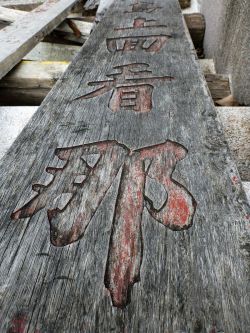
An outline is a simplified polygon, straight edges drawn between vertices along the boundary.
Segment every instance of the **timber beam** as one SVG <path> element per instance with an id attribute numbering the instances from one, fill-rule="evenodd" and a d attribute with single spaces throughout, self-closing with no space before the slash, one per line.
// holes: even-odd
<path id="1" fill-rule="evenodd" d="M 0 297 L 1 318 L 0 333 L 12 332 L 17 322 L 22 324 L 24 331 L 39 332 L 154 332 L 211 332 L 246 333 L 250 326 L 249 273 L 250 211 L 236 165 L 232 158 L 207 87 L 206 81 L 184 32 L 183 20 L 178 0 L 146 0 L 140 1 L 116 0 L 85 44 L 0 162 L 0 264 L 1 288 L 4 297 Z"/>

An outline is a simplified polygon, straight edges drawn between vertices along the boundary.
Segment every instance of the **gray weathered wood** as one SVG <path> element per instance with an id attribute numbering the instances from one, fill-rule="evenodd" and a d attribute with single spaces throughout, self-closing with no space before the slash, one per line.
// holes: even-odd
<path id="1" fill-rule="evenodd" d="M 3 6 L 7 8 L 10 8 L 24 10 L 30 10 L 34 9 L 45 2 L 45 0 L 1 0 L 0 2 L 0 6 Z"/>
<path id="2" fill-rule="evenodd" d="M 141 332 L 193 332 L 209 333 L 213 332 L 246 333 L 250 329 L 249 306 L 249 210 L 236 167 L 216 118 L 216 113 L 201 70 L 184 32 L 180 8 L 176 0 L 155 0 L 150 11 L 128 13 L 131 2 L 117 0 L 90 38 L 0 163 L 1 261 L 1 315 L 0 328 L 3 333 L 14 331 L 15 325 L 21 322 L 28 332 Z M 136 35 L 147 39 L 148 34 L 164 38 L 153 44 L 136 44 Z M 143 28 L 142 21 L 132 21 L 141 16 L 148 20 L 157 20 L 158 27 Z M 128 39 L 124 51 L 115 52 L 115 37 L 123 45 L 124 36 L 132 37 L 132 45 Z M 138 28 L 125 30 L 114 30 L 131 26 L 134 22 Z"/>
<path id="3" fill-rule="evenodd" d="M 22 18 L 25 14 L 26 16 L 26 12 L 24 11 L 14 9 L 10 9 L 2 6 L 0 6 L 0 21 L 8 23 L 12 23 L 13 22 L 20 18 Z"/>
<path id="4" fill-rule="evenodd" d="M 0 79 L 7 73 L 46 35 L 55 28 L 58 24 L 62 22 L 69 12 L 71 8 L 76 2 L 78 0 L 48 0 L 43 4 L 19 20 L 8 26 L 0 31 L 0 41 L 1 45 L 0 62 Z"/>
<path id="5" fill-rule="evenodd" d="M 73 14 L 71 13 L 64 22 L 62 22 L 59 26 L 55 27 L 53 34 L 61 39 L 72 41 L 79 44 L 83 44 L 85 42 L 93 27 L 93 24 L 89 18 L 90 17 L 79 17 L 79 15 Z M 1 23 L 7 25 L 23 18 L 26 16 L 27 12 L 19 10 L 11 9 L 3 7 L 0 7 L 0 19 Z"/>
<path id="6" fill-rule="evenodd" d="M 51 43 L 41 42 L 30 52 L 24 57 L 25 60 L 36 61 L 66 61 L 68 62 L 72 60 L 76 55 L 79 51 L 81 47 L 76 45 L 70 45 Z"/>

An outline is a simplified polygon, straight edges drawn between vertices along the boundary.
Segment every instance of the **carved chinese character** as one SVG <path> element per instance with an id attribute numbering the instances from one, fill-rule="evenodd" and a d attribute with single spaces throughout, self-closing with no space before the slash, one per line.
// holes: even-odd
<path id="1" fill-rule="evenodd" d="M 133 24 L 132 26 L 115 28 L 116 31 L 130 30 L 139 29 L 144 28 L 142 29 L 159 28 L 167 28 L 167 26 L 165 25 L 160 24 L 155 20 L 148 20 L 142 17 L 139 17 L 134 19 Z"/>
<path id="2" fill-rule="evenodd" d="M 88 83 L 89 86 L 97 86 L 97 89 L 82 96 L 76 98 L 75 100 L 80 99 L 89 99 L 103 94 L 109 91 L 113 90 L 109 103 L 109 107 L 112 111 L 116 112 L 120 110 L 125 110 L 137 112 L 150 112 L 152 109 L 152 95 L 155 82 L 170 81 L 175 78 L 168 76 L 152 76 L 151 71 L 147 69 L 150 65 L 141 63 L 134 63 L 136 64 L 131 64 L 113 67 L 119 72 L 107 75 L 107 76 L 112 78 L 112 80 L 93 82 Z"/>
<path id="3" fill-rule="evenodd" d="M 142 35 L 128 36 L 122 37 L 108 38 L 106 41 L 108 50 L 113 53 L 117 52 L 138 51 L 142 50 L 147 52 L 156 53 L 160 51 L 167 41 L 172 36 L 168 34 L 157 33 L 151 34 L 147 34 L 143 33 Z M 135 18 L 134 22 L 132 27 L 116 28 L 115 30 L 125 31 L 136 30 L 140 29 L 140 31 L 150 28 L 161 28 L 166 26 L 161 25 L 157 24 L 155 20 L 147 20 L 144 18 Z"/>
<path id="4" fill-rule="evenodd" d="M 172 174 L 178 161 L 182 160 L 188 154 L 184 147 L 171 141 L 137 150 L 131 150 L 125 146 L 114 141 L 107 141 L 74 147 L 56 149 L 56 156 L 65 162 L 64 168 L 47 168 L 47 172 L 52 173 L 54 178 L 47 186 L 39 185 L 32 186 L 38 194 L 22 207 L 14 212 L 11 217 L 16 220 L 22 218 L 31 217 L 42 209 L 46 210 L 50 225 L 51 241 L 54 246 L 65 246 L 74 242 L 83 237 L 86 229 L 115 179 L 119 180 L 119 190 L 115 205 L 115 209 L 104 283 L 111 295 L 113 305 L 117 307 L 125 307 L 129 301 L 131 287 L 140 279 L 140 270 L 143 253 L 141 220 L 144 207 L 154 220 L 173 230 L 184 230 L 191 227 L 196 205 L 195 201 L 187 189 L 172 178 Z"/>
<path id="5" fill-rule="evenodd" d="M 157 10 L 163 8 L 161 7 L 157 7 L 152 1 L 152 3 L 140 1 L 141 0 L 136 0 L 134 4 L 131 5 L 129 10 L 124 13 L 131 13 L 142 12 L 151 13 Z"/>

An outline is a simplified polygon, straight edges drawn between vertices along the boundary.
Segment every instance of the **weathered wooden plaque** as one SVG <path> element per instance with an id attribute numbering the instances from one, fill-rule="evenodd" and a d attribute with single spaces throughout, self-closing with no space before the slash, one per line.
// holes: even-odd
<path id="1" fill-rule="evenodd" d="M 66 72 L 3 159 L 0 166 L 1 184 L 0 234 L 1 240 L 0 333 L 87 333 L 100 332 L 219 333 L 250 333 L 249 266 L 250 239 L 249 234 L 249 212 L 236 168 L 232 161 L 222 132 L 217 122 L 214 108 L 198 64 L 185 36 L 181 11 L 177 0 L 155 0 L 147 1 L 117 0 Z"/>

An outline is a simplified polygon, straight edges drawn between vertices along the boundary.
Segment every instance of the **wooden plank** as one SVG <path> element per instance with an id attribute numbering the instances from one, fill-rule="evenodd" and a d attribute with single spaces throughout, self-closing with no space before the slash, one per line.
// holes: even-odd
<path id="1" fill-rule="evenodd" d="M 57 31 L 66 32 L 71 32 L 73 31 L 71 27 L 74 25 L 76 30 L 79 30 L 82 35 L 89 35 L 93 27 L 93 23 L 90 21 L 89 23 L 88 17 L 84 18 L 85 17 L 79 17 L 74 14 L 70 14 L 67 19 L 63 22 L 57 27 L 55 28 Z M 0 7 L 0 21 L 2 21 L 8 23 L 12 23 L 16 21 L 24 18 L 28 13 L 29 12 L 19 10 L 11 9 L 3 7 Z"/>
<path id="2" fill-rule="evenodd" d="M 70 62 L 76 55 L 79 51 L 81 47 L 76 45 L 64 45 L 66 44 L 49 43 L 43 42 L 38 44 L 35 48 L 24 57 L 24 60 L 37 61 L 50 61 L 57 62 L 55 61 L 64 62 Z"/>
<path id="3" fill-rule="evenodd" d="M 63 21 L 69 12 L 71 8 L 76 2 L 78 0 L 47 0 L 45 3 L 30 13 L 25 15 L 24 17 L 5 28 L 0 31 L 0 38 L 2 51 L 0 55 L 0 78 L 7 74 L 38 42 L 42 40 L 44 36 L 54 29 L 57 25 Z"/>
<path id="4" fill-rule="evenodd" d="M 2 6 L 8 8 L 24 10 L 28 10 L 29 11 L 34 9 L 39 6 L 45 2 L 45 0 L 1 0 L 0 2 L 0 6 Z"/>
<path id="5" fill-rule="evenodd" d="M 0 21 L 8 23 L 12 23 L 18 19 L 22 18 L 28 12 L 19 10 L 14 9 L 10 9 L 2 6 L 0 6 Z"/>
<path id="6" fill-rule="evenodd" d="M 229 144 L 230 149 L 237 164 L 242 180 L 246 181 L 250 181 L 250 107 L 218 107 L 217 112 L 222 123 L 226 138 Z"/>
<path id="7" fill-rule="evenodd" d="M 66 20 L 56 27 L 53 33 L 54 35 L 67 40 L 75 42 L 79 44 L 83 44 L 86 40 L 90 33 L 93 27 L 93 22 L 92 18 L 86 17 L 79 17 L 75 14 L 70 14 Z M 28 12 L 17 10 L 11 9 L 3 7 L 0 7 L 0 21 L 5 24 L 5 26 L 18 20 L 22 19 Z"/>
<path id="8" fill-rule="evenodd" d="M 0 81 L 0 105 L 14 105 L 18 106 L 23 105 L 40 105 L 51 89 L 67 68 L 70 62 L 60 61 L 22 61 L 20 64 Z"/>
<path id="9" fill-rule="evenodd" d="M 205 78 L 207 82 L 210 92 L 214 101 L 216 101 L 224 98 L 230 95 L 231 95 L 230 83 L 228 75 L 217 74 L 213 74 L 205 73 Z"/>
<path id="10" fill-rule="evenodd" d="M 236 167 L 230 156 L 225 139 L 216 119 L 216 112 L 206 87 L 205 80 L 184 32 L 181 13 L 177 0 L 157 0 L 131 6 L 131 0 L 117 0 L 94 31 L 87 42 L 0 163 L 0 220 L 1 254 L 0 269 L 2 297 L 0 301 L 1 311 L 0 332 L 7 333 L 21 322 L 26 331 L 65 332 L 213 332 L 246 333 L 250 327 L 248 290 L 249 286 L 249 208 Z"/>
<path id="11" fill-rule="evenodd" d="M 15 70 L 11 72 L 0 82 L 0 86 L 3 88 L 27 88 L 25 89 L 34 88 L 42 88 L 51 89 L 67 68 L 70 62 L 62 61 L 40 61 L 34 62 L 25 60 L 20 63 Z"/>
<path id="12" fill-rule="evenodd" d="M 196 49 L 203 49 L 203 44 L 205 32 L 205 20 L 204 15 L 203 15 L 199 13 L 193 13 L 191 14 L 185 14 L 184 17 L 186 21 L 192 40 Z"/>
<path id="13" fill-rule="evenodd" d="M 18 106 L 23 105 L 40 105 L 49 92 L 68 67 L 69 63 L 68 61 L 22 61 L 20 64 L 0 81 L 0 105 L 14 105 Z"/>

